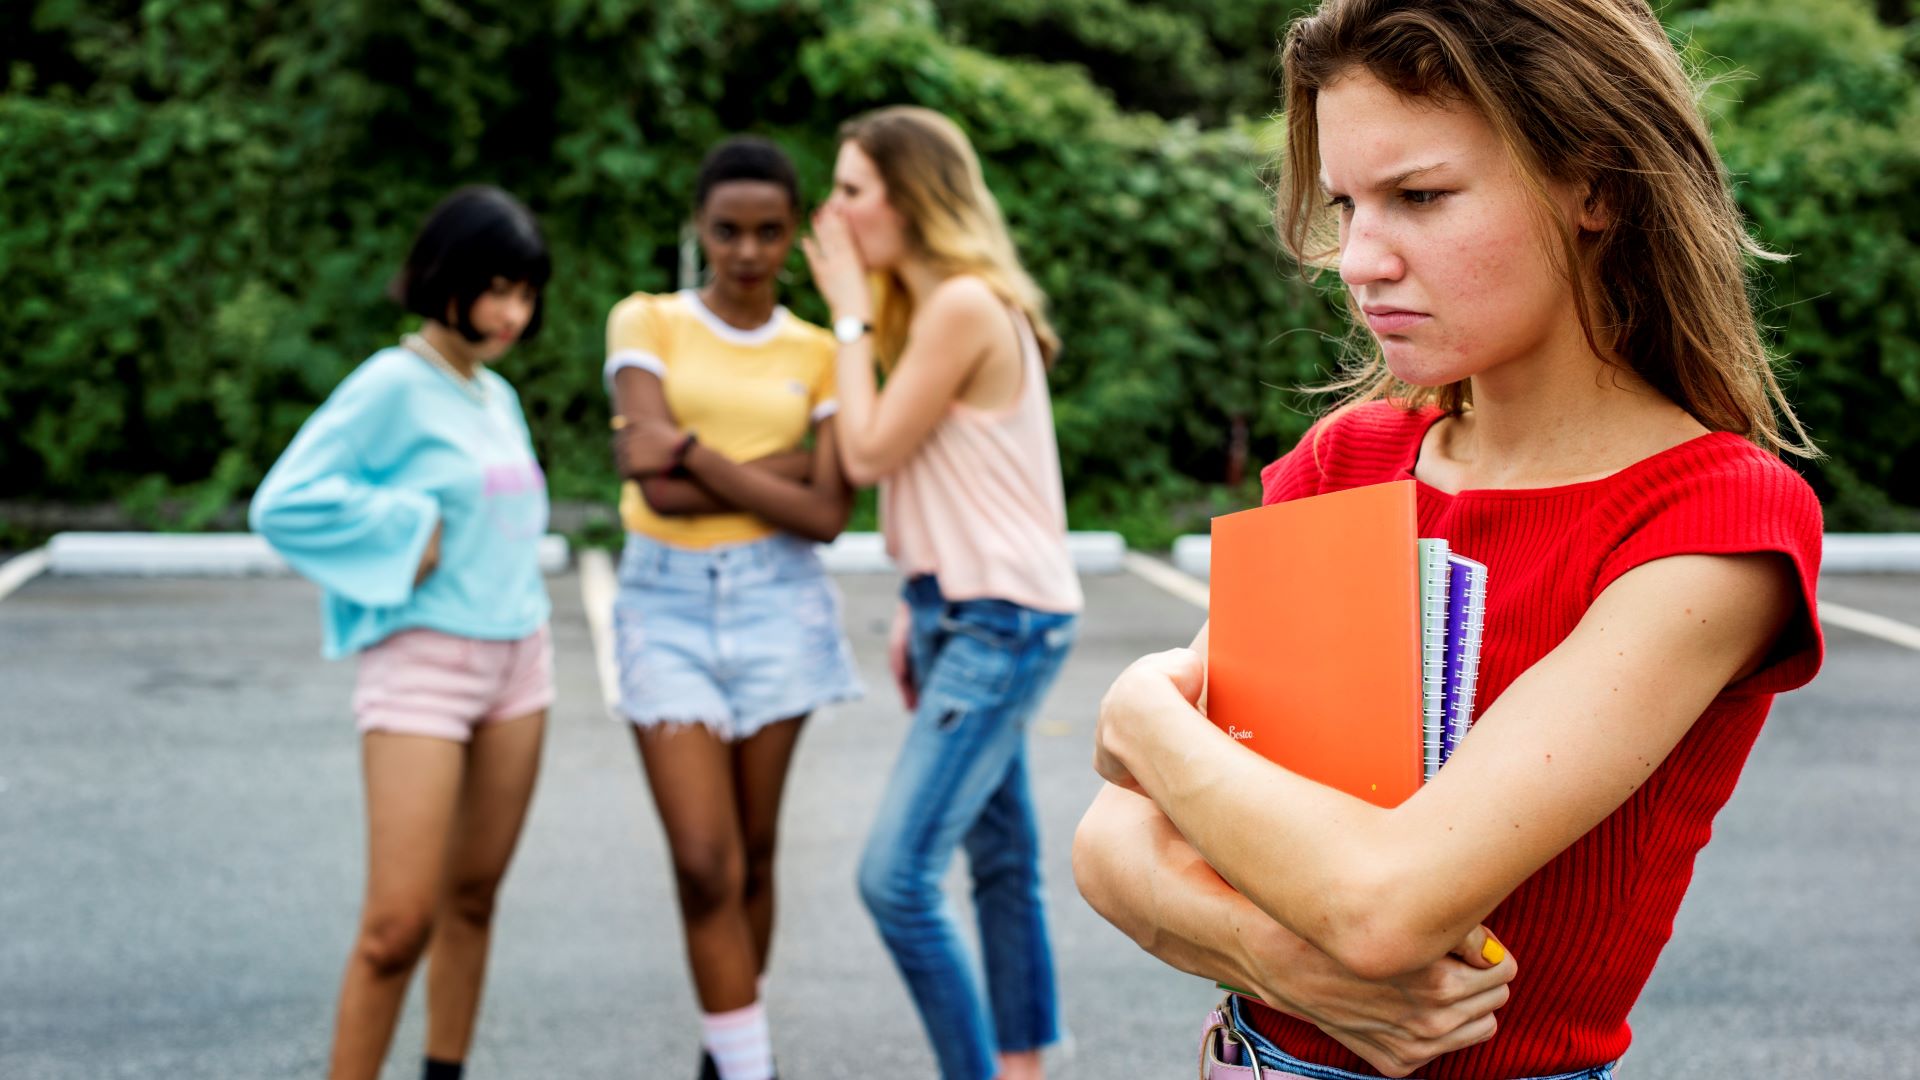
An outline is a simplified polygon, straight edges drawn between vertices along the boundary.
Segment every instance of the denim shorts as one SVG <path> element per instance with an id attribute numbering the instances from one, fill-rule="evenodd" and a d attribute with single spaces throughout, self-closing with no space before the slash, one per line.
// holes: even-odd
<path id="1" fill-rule="evenodd" d="M 808 714 L 822 706 L 859 697 L 863 692 L 842 627 L 840 598 L 810 542 L 781 532 L 762 540 L 706 549 L 679 548 L 630 533 L 620 562 L 614 620 L 621 714 L 638 727 L 697 722 L 727 741 L 742 741 L 772 722 Z"/>
<path id="2" fill-rule="evenodd" d="M 1232 1027 L 1258 1060 L 1263 1069 L 1276 1070 L 1281 1077 L 1303 1080 L 1378 1080 L 1365 1074 L 1311 1063 L 1288 1054 L 1280 1049 L 1246 1021 L 1243 1000 L 1236 995 L 1229 995 L 1230 1022 Z M 1610 1064 L 1528 1080 L 1612 1080 L 1617 1062 Z"/>

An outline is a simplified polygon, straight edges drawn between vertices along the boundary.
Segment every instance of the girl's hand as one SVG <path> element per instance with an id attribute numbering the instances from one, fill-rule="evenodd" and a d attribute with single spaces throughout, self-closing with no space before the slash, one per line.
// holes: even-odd
<path id="1" fill-rule="evenodd" d="M 834 320 L 851 317 L 870 323 L 872 315 L 872 301 L 865 267 L 842 214 L 837 210 L 823 207 L 813 215 L 812 235 L 802 238 L 801 245 L 815 285 L 825 299 Z"/>
<path id="2" fill-rule="evenodd" d="M 612 440 L 614 457 L 618 471 L 627 478 L 642 478 L 665 472 L 675 463 L 675 456 L 686 435 L 665 419 L 624 417 L 626 422 L 616 430 Z"/>
<path id="3" fill-rule="evenodd" d="M 1262 950 L 1250 949 L 1249 961 L 1268 986 L 1288 989 L 1260 989 L 1271 1005 L 1307 1020 L 1391 1078 L 1408 1076 L 1438 1057 L 1490 1039 L 1498 1029 L 1494 1013 L 1510 1000 L 1509 984 L 1517 972 L 1516 962 L 1483 926 L 1475 928 L 1450 954 L 1422 969 L 1392 979 L 1375 981 L 1358 978 L 1312 947 L 1272 950 L 1286 970 L 1262 971 Z"/>
<path id="4" fill-rule="evenodd" d="M 437 568 L 440 558 L 442 533 L 444 522 L 437 522 L 423 553 L 414 578 L 414 587 L 419 587 Z"/>
<path id="5" fill-rule="evenodd" d="M 917 708 L 917 688 L 911 662 L 911 653 L 909 644 L 911 629 L 911 617 L 909 607 L 902 602 L 897 609 L 889 634 L 888 651 L 889 666 L 906 708 L 910 712 Z"/>
<path id="6" fill-rule="evenodd" d="M 1204 685 L 1205 663 L 1199 651 L 1183 648 L 1152 654 L 1135 661 L 1112 684 L 1100 704 L 1095 743 L 1095 769 L 1103 778 L 1117 786 L 1144 793 L 1129 764 L 1143 745 L 1149 744 L 1160 726 L 1197 720 L 1202 724 L 1208 723 L 1196 707 Z"/>

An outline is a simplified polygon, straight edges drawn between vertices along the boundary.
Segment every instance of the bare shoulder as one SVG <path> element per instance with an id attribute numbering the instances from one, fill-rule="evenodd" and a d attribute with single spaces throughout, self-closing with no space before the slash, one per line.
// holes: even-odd
<path id="1" fill-rule="evenodd" d="M 971 274 L 959 274 L 942 281 L 929 295 L 921 313 L 928 321 L 957 322 L 993 317 L 1004 308 L 1004 302 L 983 279 Z"/>

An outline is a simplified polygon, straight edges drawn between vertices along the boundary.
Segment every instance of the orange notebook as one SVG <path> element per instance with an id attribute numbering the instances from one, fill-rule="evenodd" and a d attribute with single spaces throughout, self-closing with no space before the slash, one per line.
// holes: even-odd
<path id="1" fill-rule="evenodd" d="M 1212 522 L 1207 702 L 1211 721 L 1244 744 L 1290 770 L 1383 807 L 1396 806 L 1422 785 L 1422 669 L 1415 482 L 1406 480 L 1331 493 L 1221 516 Z"/>

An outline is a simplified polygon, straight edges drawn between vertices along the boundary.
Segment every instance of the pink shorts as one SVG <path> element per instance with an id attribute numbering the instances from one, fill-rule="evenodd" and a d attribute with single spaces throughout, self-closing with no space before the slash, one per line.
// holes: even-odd
<path id="1" fill-rule="evenodd" d="M 465 743 L 479 725 L 525 716 L 547 708 L 554 699 L 551 638 L 546 625 L 517 641 L 478 640 L 427 629 L 411 629 L 394 634 L 361 652 L 353 701 L 357 730 L 432 736 Z"/>

